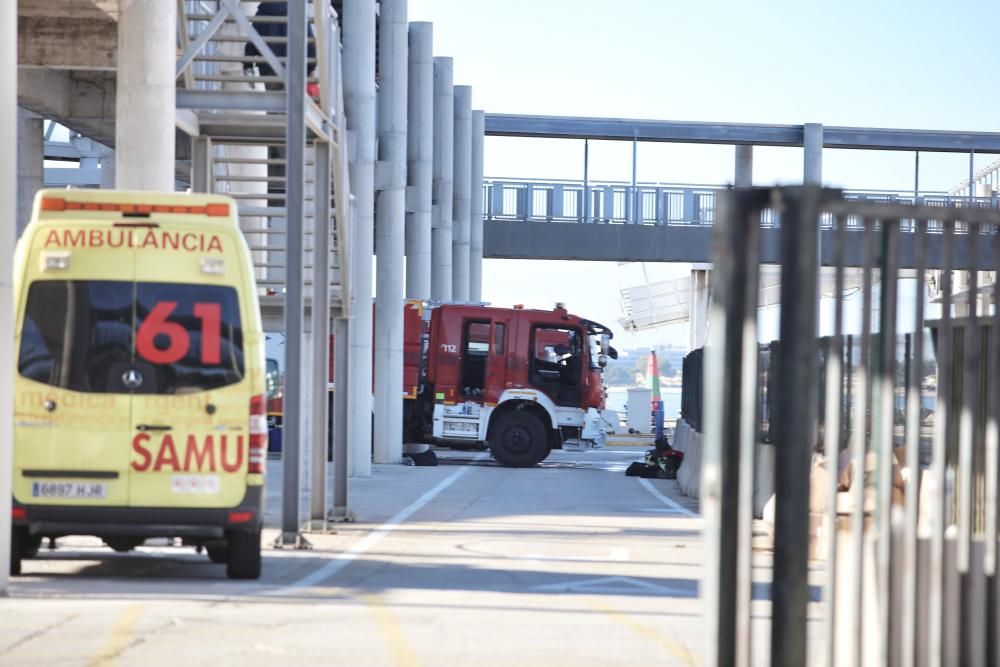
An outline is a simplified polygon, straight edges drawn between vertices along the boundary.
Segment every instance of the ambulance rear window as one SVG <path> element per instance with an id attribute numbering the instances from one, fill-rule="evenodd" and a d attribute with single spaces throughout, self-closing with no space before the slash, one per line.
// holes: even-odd
<path id="1" fill-rule="evenodd" d="M 244 376 L 243 340 L 238 297 L 234 288 L 224 286 L 100 281 L 37 281 L 29 287 L 18 359 L 18 372 L 28 379 L 75 391 L 97 393 L 179 394 L 212 389 L 239 382 Z M 134 370 L 132 386 L 125 386 L 125 376 Z M 141 383 L 135 387 L 134 375 L 141 377 Z"/>

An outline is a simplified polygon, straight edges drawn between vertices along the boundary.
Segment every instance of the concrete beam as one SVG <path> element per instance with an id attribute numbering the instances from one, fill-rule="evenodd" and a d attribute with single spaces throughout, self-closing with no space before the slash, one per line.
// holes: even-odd
<path id="1" fill-rule="evenodd" d="M 34 17 L 38 16 L 55 17 L 62 17 L 78 19 L 106 19 L 117 20 L 119 12 L 119 0 L 18 0 L 17 7 L 17 13 L 19 17 Z"/>
<path id="2" fill-rule="evenodd" d="M 117 22 L 108 19 L 92 18 L 71 18 L 55 16 L 35 17 L 18 17 L 18 67 L 45 67 L 59 69 L 100 70 L 114 71 L 117 65 Z"/>
<path id="3" fill-rule="evenodd" d="M 590 261 L 703 263 L 712 261 L 711 246 L 712 226 L 629 225 L 495 221 L 484 221 L 484 256 L 490 258 L 515 259 L 549 259 Z M 761 231 L 761 263 L 779 263 L 780 230 L 769 228 Z M 851 232 L 845 235 L 845 266 L 860 267 L 863 260 L 863 234 Z M 930 234 L 925 239 L 926 256 L 924 265 L 929 269 L 942 268 L 944 256 L 940 235 Z M 973 268 L 963 262 L 972 256 L 968 236 L 960 235 L 954 238 L 952 268 L 956 270 Z M 902 233 L 899 240 L 899 266 L 903 269 L 915 268 L 914 234 Z M 833 232 L 824 229 L 821 233 L 821 262 L 823 266 L 835 266 Z M 996 266 L 1000 259 L 996 250 L 991 247 L 979 250 L 976 266 L 981 271 Z"/>
<path id="4" fill-rule="evenodd" d="M 91 72 L 61 71 L 46 69 L 23 68 L 18 70 L 18 105 L 48 119 L 53 120 L 108 146 L 114 146 L 116 85 L 114 72 Z"/>
<path id="5" fill-rule="evenodd" d="M 804 126 L 698 122 L 502 114 L 486 114 L 486 135 L 611 140 L 722 144 L 743 144 L 800 147 L 804 144 Z M 823 147 L 838 148 L 951 152 L 1000 153 L 1000 133 L 841 127 L 824 127 Z"/>

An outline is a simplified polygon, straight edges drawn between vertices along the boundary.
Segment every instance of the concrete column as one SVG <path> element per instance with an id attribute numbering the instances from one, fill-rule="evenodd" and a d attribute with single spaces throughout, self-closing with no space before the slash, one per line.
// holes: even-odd
<path id="1" fill-rule="evenodd" d="M 710 265 L 704 264 L 694 264 L 691 271 L 690 292 L 690 300 L 689 304 L 690 312 L 690 349 L 694 350 L 704 346 L 707 338 L 708 310 L 709 306 L 709 281 Z"/>
<path id="2" fill-rule="evenodd" d="M 752 186 L 753 159 L 753 145 L 735 145 L 735 168 L 734 185 L 737 187 L 748 187 Z"/>
<path id="3" fill-rule="evenodd" d="M 375 84 L 375 0 L 345 0 L 343 22 L 343 68 L 345 105 L 348 121 L 348 130 L 355 138 L 350 166 L 351 191 L 354 198 L 351 275 L 352 295 L 350 306 L 349 361 L 347 395 L 347 437 L 350 449 L 349 465 L 352 476 L 367 477 L 371 476 L 373 315 L 372 308 L 372 258 L 374 242 L 374 182 L 376 101 Z"/>
<path id="4" fill-rule="evenodd" d="M 449 57 L 434 57 L 433 152 L 432 225 L 432 264 L 431 295 L 434 300 L 452 301 L 452 250 L 454 130 L 453 59 Z"/>
<path id="5" fill-rule="evenodd" d="M 823 138 L 823 124 L 807 123 L 803 127 L 804 167 L 804 184 L 822 185 L 822 160 Z"/>
<path id="6" fill-rule="evenodd" d="M 482 110 L 472 111 L 471 164 L 470 235 L 470 286 L 469 301 L 474 302 L 482 302 L 483 228 L 483 217 L 484 195 L 483 189 L 484 161 L 485 115 Z"/>
<path id="7" fill-rule="evenodd" d="M 22 233 L 30 218 L 34 195 L 44 185 L 44 150 L 43 119 L 24 109 L 17 109 L 17 206 L 16 229 L 17 237 Z"/>
<path id="8" fill-rule="evenodd" d="M 107 156 L 101 157 L 99 162 L 100 166 L 101 180 L 100 189 L 114 189 L 116 181 L 116 167 L 115 163 L 116 159 L 114 153 L 110 152 Z"/>
<path id="9" fill-rule="evenodd" d="M 408 45 L 407 0 L 381 0 L 379 19 L 379 46 L 380 78 L 378 109 L 379 123 L 379 173 L 376 234 L 377 262 L 375 320 L 375 384 L 374 461 L 378 463 L 398 463 L 402 457 L 403 315 L 404 291 L 404 254 L 407 148 L 407 107 Z"/>
<path id="10" fill-rule="evenodd" d="M 173 191 L 175 183 L 175 110 L 177 22 L 177 2 L 151 2 L 144 0 L 119 0 L 116 118 L 116 133 L 117 187 L 123 189 Z"/>
<path id="11" fill-rule="evenodd" d="M 471 104 L 472 90 L 470 86 L 454 86 L 454 102 L 453 221 L 452 263 L 453 263 L 452 297 L 455 301 L 464 302 L 469 301 L 470 275 L 470 203 L 471 177 Z"/>
<path id="12" fill-rule="evenodd" d="M 0 272 L 0 596 L 6 595 L 8 587 L 11 526 L 13 415 L 14 340 L 12 271 L 8 268 Z M 0 30 L 4 36 L 0 40 L 0 146 L 17 146 L 18 113 L 17 108 L 17 2 L 0 2 Z M 0 194 L 6 193 L 0 200 L 5 202 L 6 214 L 0 216 L 0 266 L 12 267 L 17 209 L 17 159 L 0 160 Z"/>
<path id="13" fill-rule="evenodd" d="M 407 134 L 407 209 L 405 239 L 406 267 L 406 283 L 405 294 L 407 299 L 429 299 L 431 295 L 431 252 L 432 186 L 434 153 L 433 116 L 434 96 L 432 42 L 432 24 L 427 22 L 413 22 L 409 29 Z"/>

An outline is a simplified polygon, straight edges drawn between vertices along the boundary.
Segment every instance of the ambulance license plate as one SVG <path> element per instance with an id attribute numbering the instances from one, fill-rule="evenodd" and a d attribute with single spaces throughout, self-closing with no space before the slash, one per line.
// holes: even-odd
<path id="1" fill-rule="evenodd" d="M 32 496 L 36 498 L 59 498 L 82 499 L 103 499 L 107 497 L 107 485 L 103 483 L 83 482 L 37 481 L 32 484 Z"/>

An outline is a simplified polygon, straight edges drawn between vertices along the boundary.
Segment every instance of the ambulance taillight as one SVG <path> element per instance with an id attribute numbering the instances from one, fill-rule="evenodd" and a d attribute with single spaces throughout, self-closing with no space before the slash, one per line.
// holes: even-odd
<path id="1" fill-rule="evenodd" d="M 260 474 L 264 472 L 267 449 L 268 437 L 266 413 L 266 395 L 259 395 L 251 398 L 250 404 L 249 433 L 248 474 Z"/>

